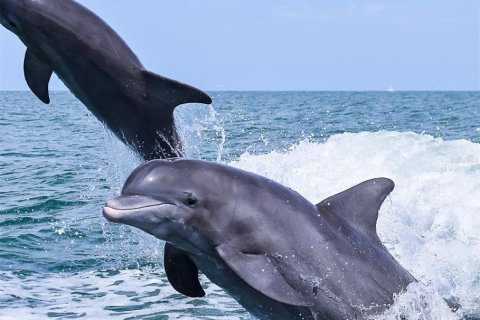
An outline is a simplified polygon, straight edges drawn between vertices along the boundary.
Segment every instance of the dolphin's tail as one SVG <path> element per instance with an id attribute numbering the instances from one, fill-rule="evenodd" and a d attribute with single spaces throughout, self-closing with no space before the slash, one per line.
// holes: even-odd
<path id="1" fill-rule="evenodd" d="M 146 161 L 159 158 L 166 158 L 183 156 L 183 150 L 181 141 L 175 128 L 173 113 L 175 107 L 187 103 L 196 103 L 211 104 L 213 100 L 204 92 L 191 86 L 156 74 L 146 70 L 141 71 L 145 85 L 144 94 L 149 111 L 145 113 L 146 118 L 145 126 L 140 131 L 134 132 L 137 139 L 140 138 L 139 143 L 133 143 L 134 147 Z"/>
<path id="2" fill-rule="evenodd" d="M 142 73 L 144 77 L 146 85 L 147 95 L 155 99 L 158 104 L 158 107 L 162 107 L 164 113 L 166 108 L 172 112 L 176 106 L 187 103 L 196 103 L 211 104 L 212 102 L 211 98 L 204 92 L 194 87 L 156 74 L 147 70 L 143 70 Z"/>

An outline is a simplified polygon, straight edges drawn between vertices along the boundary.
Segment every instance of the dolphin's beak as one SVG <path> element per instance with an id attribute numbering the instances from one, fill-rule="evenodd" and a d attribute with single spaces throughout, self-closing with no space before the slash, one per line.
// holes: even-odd
<path id="1" fill-rule="evenodd" d="M 120 196 L 111 200 L 107 202 L 103 208 L 103 214 L 106 219 L 112 222 L 120 223 L 124 222 L 123 220 L 130 214 L 134 212 L 140 211 L 147 208 L 159 206 L 167 204 L 158 200 L 148 197 L 136 195 L 130 196 Z"/>

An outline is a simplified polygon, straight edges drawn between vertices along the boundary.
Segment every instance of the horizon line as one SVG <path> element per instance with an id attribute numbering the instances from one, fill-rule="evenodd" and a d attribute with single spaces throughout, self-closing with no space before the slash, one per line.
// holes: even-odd
<path id="1" fill-rule="evenodd" d="M 390 93 L 401 92 L 480 92 L 480 88 L 478 89 L 400 89 L 392 91 L 388 89 L 322 89 L 283 89 L 279 90 L 263 89 L 230 89 L 208 90 L 202 90 L 208 92 L 386 92 Z M 17 89 L 0 89 L 0 92 L 29 92 L 33 94 L 31 90 Z M 49 90 L 50 93 L 56 93 L 67 92 L 71 93 L 71 90 Z"/>

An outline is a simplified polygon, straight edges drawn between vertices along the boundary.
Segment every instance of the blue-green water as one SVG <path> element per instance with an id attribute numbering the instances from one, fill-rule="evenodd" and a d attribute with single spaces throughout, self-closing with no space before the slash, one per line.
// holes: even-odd
<path id="1" fill-rule="evenodd" d="M 393 319 L 400 313 L 408 313 L 411 319 L 447 319 L 459 317 L 480 317 L 480 157 L 480 92 L 213 92 L 214 106 L 188 105 L 177 108 L 176 118 L 189 157 L 220 161 L 268 176 L 293 188 L 315 202 L 363 180 L 377 176 L 388 176 L 396 182 L 396 188 L 382 209 L 378 227 L 381 239 L 395 256 L 424 286 L 405 293 L 382 319 Z M 51 93 L 52 105 L 44 105 L 28 92 L 0 92 L 0 319 L 88 318 L 93 319 L 250 319 L 249 315 L 232 299 L 204 278 L 207 296 L 201 299 L 188 298 L 176 293 L 167 283 L 162 267 L 162 243 L 148 235 L 125 226 L 112 225 L 102 218 L 101 209 L 103 202 L 118 194 L 125 177 L 141 162 L 104 129 L 100 123 L 68 92 Z M 463 305 L 460 316 L 447 314 L 439 299 L 439 295 L 452 298 Z M 411 302 L 423 299 L 429 307 L 418 309 Z"/>

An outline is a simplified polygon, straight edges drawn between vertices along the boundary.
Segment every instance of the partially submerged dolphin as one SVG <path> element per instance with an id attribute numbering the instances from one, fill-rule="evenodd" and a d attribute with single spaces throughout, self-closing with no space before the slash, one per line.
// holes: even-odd
<path id="1" fill-rule="evenodd" d="M 189 258 L 187 266 L 178 262 L 175 268 L 166 269 L 168 278 L 177 290 L 193 297 L 204 294 L 198 279 L 198 268 L 213 282 L 223 288 L 250 312 L 260 319 L 362 319 L 382 311 L 392 304 L 394 295 L 406 289 L 407 285 L 416 279 L 398 263 L 382 244 L 376 233 L 376 225 L 379 207 L 395 186 L 391 180 L 383 178 L 369 180 L 314 205 L 292 190 L 266 178 L 228 166 L 197 160 L 152 160 L 134 170 L 125 183 L 121 196 L 108 202 L 102 212 L 108 220 L 133 226 L 164 240 L 185 252 Z"/>
<path id="2" fill-rule="evenodd" d="M 0 21 L 3 26 L 17 35 L 27 47 L 24 64 L 25 78 L 32 92 L 44 103 L 49 103 L 48 83 L 54 71 L 58 76 L 78 99 L 123 142 L 129 145 L 146 160 L 183 155 L 181 144 L 174 125 L 173 111 L 176 106 L 186 103 L 198 103 L 211 104 L 211 99 L 207 94 L 193 87 L 158 75 L 146 70 L 136 56 L 123 40 L 102 20 L 89 10 L 72 0 L 0 0 Z"/>

